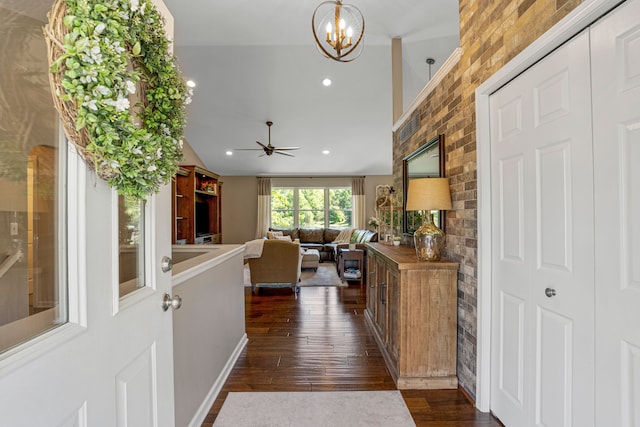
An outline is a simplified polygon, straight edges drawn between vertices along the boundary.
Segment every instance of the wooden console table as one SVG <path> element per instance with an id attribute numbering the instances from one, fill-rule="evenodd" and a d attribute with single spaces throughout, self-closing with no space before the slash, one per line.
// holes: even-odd
<path id="1" fill-rule="evenodd" d="M 434 262 L 418 262 L 413 248 L 406 246 L 395 247 L 379 243 L 367 243 L 368 264 L 366 320 L 370 327 L 398 389 L 456 389 L 458 384 L 456 373 L 457 347 L 457 281 L 458 263 L 446 261 Z"/>

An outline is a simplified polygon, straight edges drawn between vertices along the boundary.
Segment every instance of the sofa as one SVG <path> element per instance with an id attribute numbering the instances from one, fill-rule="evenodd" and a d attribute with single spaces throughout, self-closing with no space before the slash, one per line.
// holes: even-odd
<path id="1" fill-rule="evenodd" d="M 257 284 L 288 283 L 293 290 L 297 292 L 299 289 L 297 285 L 300 279 L 301 271 L 302 254 L 298 243 L 278 239 L 264 241 L 261 256 L 258 258 L 248 258 L 252 291 L 255 294 Z"/>
<path id="2" fill-rule="evenodd" d="M 348 247 L 349 243 L 354 243 L 358 245 L 358 248 L 364 248 L 364 244 L 368 242 L 374 242 L 378 240 L 378 234 L 374 231 L 357 229 L 353 231 L 349 242 L 334 242 L 339 235 L 342 229 L 324 228 L 293 228 L 289 229 L 277 228 L 270 228 L 266 238 L 272 237 L 273 235 L 282 233 L 282 236 L 288 236 L 294 241 L 298 239 L 302 248 L 318 250 L 320 255 L 320 262 L 337 261 L 336 254 L 339 246 Z"/>

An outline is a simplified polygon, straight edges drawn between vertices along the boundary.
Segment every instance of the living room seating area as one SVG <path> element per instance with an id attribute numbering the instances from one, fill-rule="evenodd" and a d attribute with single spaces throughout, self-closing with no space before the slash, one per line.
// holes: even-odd
<path id="1" fill-rule="evenodd" d="M 299 240 L 300 246 L 304 249 L 314 249 L 318 251 L 320 258 L 320 262 L 326 262 L 337 261 L 338 250 L 347 247 L 351 243 L 357 245 L 358 249 L 364 249 L 364 244 L 370 242 L 374 242 L 378 240 L 378 235 L 375 231 L 360 229 L 353 229 L 349 236 L 342 240 L 337 238 L 345 235 L 345 229 L 325 228 L 270 228 L 266 238 L 276 238 L 280 236 L 288 236 L 293 241 Z"/>

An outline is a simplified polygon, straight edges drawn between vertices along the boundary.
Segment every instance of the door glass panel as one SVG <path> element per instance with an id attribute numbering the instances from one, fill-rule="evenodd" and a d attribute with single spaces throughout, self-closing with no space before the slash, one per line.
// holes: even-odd
<path id="1" fill-rule="evenodd" d="M 132 292 L 145 286 L 144 241 L 144 201 L 132 200 L 119 195 L 118 201 L 119 223 L 119 262 L 120 298 Z"/>
<path id="2" fill-rule="evenodd" d="M 4 2 L 0 0 L 0 102 L 0 353 L 68 321 L 67 300 L 66 254 L 63 250 L 66 240 L 64 206 L 65 198 L 64 187 L 66 143 L 59 133 L 57 113 L 54 108 L 48 78 L 47 53 L 42 28 L 46 21 L 46 14 L 51 5 L 50 1 Z"/>

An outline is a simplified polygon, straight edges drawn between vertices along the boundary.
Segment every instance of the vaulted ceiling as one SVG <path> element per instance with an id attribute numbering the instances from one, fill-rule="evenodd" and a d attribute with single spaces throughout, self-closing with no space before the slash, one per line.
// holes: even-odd
<path id="1" fill-rule="evenodd" d="M 184 76 L 197 84 L 193 101 L 188 107 L 189 122 L 184 135 L 208 168 L 224 176 L 285 175 L 319 176 L 352 175 L 387 175 L 392 173 L 392 147 L 391 38 L 400 37 L 403 43 L 403 105 L 408 105 L 459 43 L 458 2 L 443 0 L 351 0 L 362 12 L 366 22 L 363 54 L 351 63 L 339 63 L 322 56 L 315 46 L 311 30 L 311 17 L 320 0 L 241 0 L 231 1 L 209 0 L 164 0 L 175 18 L 175 53 Z M 278 155 L 257 157 L 263 152 L 233 150 L 240 148 L 258 148 L 256 141 L 268 143 L 267 120 L 273 121 L 271 143 L 276 146 L 299 146 L 294 158 Z M 332 86 L 324 87 L 321 82 L 327 76 L 333 81 Z M 436 62 L 429 70 L 426 58 L 434 58 Z M 224 154 L 231 149 L 232 156 Z"/>

